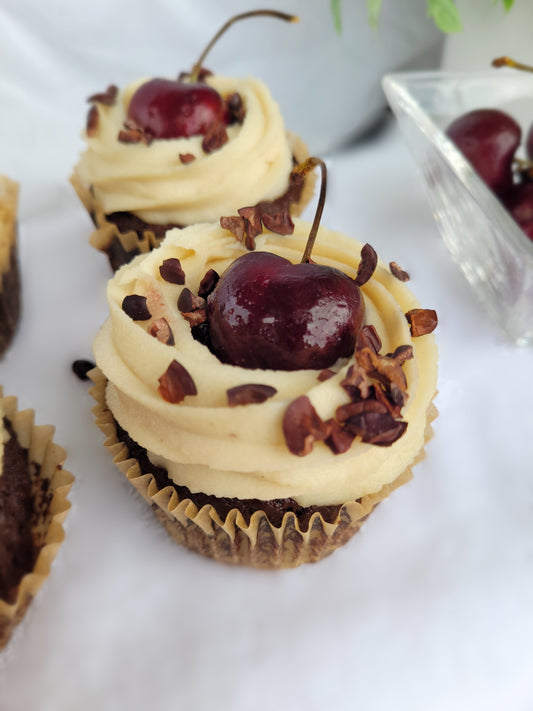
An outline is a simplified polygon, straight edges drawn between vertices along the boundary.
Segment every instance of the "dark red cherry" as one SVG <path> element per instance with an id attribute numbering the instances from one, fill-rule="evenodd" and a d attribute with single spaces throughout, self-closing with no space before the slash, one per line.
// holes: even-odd
<path id="1" fill-rule="evenodd" d="M 521 136 L 521 129 L 519 125 L 511 116 L 497 109 L 479 109 L 467 113 L 454 120 L 446 132 L 448 136 L 456 145 L 484 181 L 497 195 L 502 196 L 511 188 L 513 182 L 512 165 L 515 152 L 520 142 Z"/>
<path id="2" fill-rule="evenodd" d="M 503 203 L 513 217 L 529 238 L 533 240 L 533 183 L 529 182 L 523 182 L 513 186 L 512 190 L 504 198 Z"/>
<path id="3" fill-rule="evenodd" d="M 527 157 L 531 160 L 533 160 L 533 124 L 529 129 L 527 134 L 526 141 L 526 151 Z"/>
<path id="4" fill-rule="evenodd" d="M 205 135 L 212 123 L 219 122 L 228 125 L 230 121 L 230 114 L 226 103 L 217 91 L 208 85 L 200 82 L 189 83 L 184 81 L 155 78 L 140 86 L 131 99 L 128 109 L 128 117 L 141 127 L 145 133 L 154 138 L 173 138 Z"/>
<path id="5" fill-rule="evenodd" d="M 254 10 L 238 14 L 228 20 L 209 42 L 190 72 L 181 79 L 174 80 L 157 78 L 151 80 L 140 86 L 133 96 L 127 111 L 128 117 L 151 138 L 164 139 L 205 135 L 212 125 L 218 123 L 228 125 L 231 119 L 231 115 L 225 100 L 216 90 L 200 80 L 204 59 L 213 46 L 229 27 L 239 20 L 257 16 L 270 16 L 290 22 L 298 21 L 295 16 L 276 10 Z"/>
<path id="6" fill-rule="evenodd" d="M 360 289 L 351 278 L 339 270 L 328 266 L 307 263 L 293 264 L 280 256 L 264 252 L 250 252 L 240 257 L 224 272 L 207 302 L 207 310 L 212 350 L 222 362 L 244 367 L 286 370 L 327 368 L 343 357 L 353 354 L 357 334 L 364 322 L 365 308 Z"/>

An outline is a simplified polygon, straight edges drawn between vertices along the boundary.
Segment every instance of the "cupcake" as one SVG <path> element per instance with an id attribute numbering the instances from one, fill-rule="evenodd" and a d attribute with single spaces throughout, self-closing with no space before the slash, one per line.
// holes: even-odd
<path id="1" fill-rule="evenodd" d="M 64 538 L 62 525 L 70 505 L 66 498 L 73 480 L 73 476 L 62 468 L 65 451 L 52 441 L 53 427 L 34 425 L 34 416 L 32 410 L 18 411 L 15 397 L 4 397 L 0 387 L 0 649 L 6 645 L 15 626 L 19 623 L 49 572 L 54 558 Z"/>
<path id="2" fill-rule="evenodd" d="M 292 167 L 306 157 L 307 149 L 298 137 L 286 131 L 280 110 L 265 84 L 254 78 L 230 78 L 210 73 L 197 63 L 191 72 L 176 79 L 140 79 L 120 90 L 113 86 L 89 99 L 91 104 L 83 137 L 87 145 L 74 169 L 71 182 L 93 221 L 96 228 L 90 239 L 93 246 L 106 253 L 114 270 L 138 254 L 147 252 L 159 244 L 168 229 L 217 220 L 222 215 L 261 201 L 279 201 L 290 208 L 292 214 L 299 215 L 312 194 L 312 176 L 305 181 L 291 175 Z M 236 20 L 260 13 L 252 12 L 231 19 L 217 35 Z M 295 19 L 283 13 L 273 13 L 282 19 Z"/>
<path id="3" fill-rule="evenodd" d="M 227 227 L 235 228 L 235 221 L 222 219 L 221 224 L 200 224 L 169 232 L 159 248 L 123 267 L 109 283 L 107 293 L 110 312 L 93 345 L 97 368 L 93 373 L 96 420 L 120 470 L 147 501 L 171 535 L 188 548 L 221 561 L 267 568 L 290 567 L 322 559 L 350 538 L 380 500 L 411 477 L 411 466 L 421 458 L 435 412 L 432 402 L 436 390 L 437 354 L 434 336 L 435 312 L 421 308 L 405 283 L 409 276 L 397 264 L 383 265 L 371 247 L 325 228 L 319 228 L 311 263 L 300 264 L 312 225 L 296 218 L 291 235 L 280 235 L 264 228 L 255 237 L 255 251 L 250 251 Z M 313 308 L 299 298 L 316 284 L 325 300 Z M 346 338 L 344 325 L 355 324 Z"/>
<path id="4" fill-rule="evenodd" d="M 17 226 L 18 184 L 7 177 L 0 175 L 0 357 L 4 354 L 12 339 L 19 321 L 21 303 L 20 296 L 20 279 L 18 263 Z"/>

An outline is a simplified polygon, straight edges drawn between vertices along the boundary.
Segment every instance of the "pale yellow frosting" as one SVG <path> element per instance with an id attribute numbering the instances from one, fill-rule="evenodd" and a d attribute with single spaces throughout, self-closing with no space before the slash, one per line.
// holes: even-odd
<path id="1" fill-rule="evenodd" d="M 8 271 L 10 264 L 10 260 L 11 250 L 15 242 L 16 234 L 16 227 L 18 196 L 18 184 L 5 176 L 0 175 L 0 275 Z"/>
<path id="2" fill-rule="evenodd" d="M 200 222 L 217 221 L 221 215 L 234 214 L 240 207 L 279 197 L 288 188 L 288 177 L 292 167 L 291 139 L 286 133 L 279 107 L 263 83 L 255 78 L 239 79 L 211 76 L 206 81 L 224 96 L 237 92 L 241 95 L 246 113 L 243 123 L 227 126 L 228 142 L 210 154 L 202 150 L 202 136 L 172 139 L 158 139 L 147 145 L 143 143 L 131 144 L 118 141 L 117 137 L 127 117 L 127 108 L 134 92 L 146 79 L 139 80 L 120 92 L 113 107 L 97 104 L 99 119 L 96 133 L 90 137 L 83 133 L 88 148 L 81 156 L 74 173 L 87 188 L 92 186 L 96 198 L 106 214 L 118 211 L 131 212 L 148 223 L 188 225 Z M 187 164 L 182 164 L 179 154 L 192 154 L 197 159 Z"/>
<path id="3" fill-rule="evenodd" d="M 193 490 L 223 496 L 264 499 L 293 497 L 302 505 L 339 504 L 379 490 L 383 485 L 391 482 L 412 462 L 423 445 L 427 410 L 436 390 L 437 354 L 433 334 L 412 338 L 404 313 L 419 306 L 409 289 L 380 263 L 372 279 L 363 286 L 368 322 L 375 326 L 383 342 L 382 353 L 392 352 L 400 344 L 412 344 L 415 357 L 403 365 L 408 383 L 409 400 L 401 414 L 408 424 L 405 434 L 389 448 L 355 441 L 347 453 L 335 456 L 324 443 L 317 442 L 309 455 L 300 458 L 289 452 L 282 431 L 282 417 L 290 401 L 305 393 L 323 420 L 329 419 L 348 398 L 340 384 L 352 359 L 343 360 L 338 374 L 323 383 L 317 380 L 318 370 L 290 371 L 252 370 L 221 363 L 207 348 L 192 338 L 189 325 L 175 305 L 182 287 L 167 283 L 159 276 L 159 267 L 165 258 L 178 257 L 186 274 L 186 286 L 195 292 L 206 270 L 213 267 L 219 274 L 246 249 L 228 232 L 213 224 L 199 224 L 182 231 L 172 230 L 158 249 L 121 268 L 107 286 L 110 315 L 94 342 L 95 361 L 108 379 L 106 398 L 114 417 L 133 439 L 147 449 L 153 462 L 165 466 L 174 480 Z M 355 277 L 362 244 L 343 235 L 321 227 L 313 252 L 315 262 L 334 266 Z M 174 335 L 175 346 L 165 345 L 146 332 L 151 322 L 134 321 L 120 308 L 124 297 L 132 293 L 144 295 L 153 318 L 166 317 Z M 174 359 L 189 371 L 199 392 L 177 404 L 166 402 L 158 392 L 158 380 Z M 294 262 L 300 261 L 310 225 L 297 219 L 292 237 L 267 233 L 257 237 L 257 250 L 276 252 Z M 244 383 L 258 383 L 275 386 L 278 394 L 264 403 L 228 408 L 226 389 Z"/>

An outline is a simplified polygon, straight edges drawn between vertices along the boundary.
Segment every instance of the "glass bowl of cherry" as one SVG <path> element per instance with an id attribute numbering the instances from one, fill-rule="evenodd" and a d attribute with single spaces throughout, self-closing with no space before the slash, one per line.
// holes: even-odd
<path id="1" fill-rule="evenodd" d="M 424 179 L 431 208 L 444 242 L 480 301 L 511 342 L 517 345 L 533 345 L 533 130 L 533 74 L 514 71 L 494 69 L 477 73 L 423 72 L 389 74 L 383 78 L 383 87 L 409 148 Z"/>

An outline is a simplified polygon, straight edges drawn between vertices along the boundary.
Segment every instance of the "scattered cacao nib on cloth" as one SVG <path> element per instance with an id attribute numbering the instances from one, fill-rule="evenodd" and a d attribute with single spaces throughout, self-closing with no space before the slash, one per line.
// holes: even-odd
<path id="1" fill-rule="evenodd" d="M 258 384 L 250 383 L 236 386 L 227 390 L 228 406 L 232 407 L 241 405 L 256 404 L 264 402 L 278 392 L 274 387 L 262 384 Z"/>
<path id="2" fill-rule="evenodd" d="M 165 372 L 159 379 L 159 392 L 162 398 L 168 402 L 174 404 L 182 402 L 187 395 L 197 395 L 197 390 L 194 382 L 188 371 L 177 361 L 173 360 L 170 364 Z"/>

